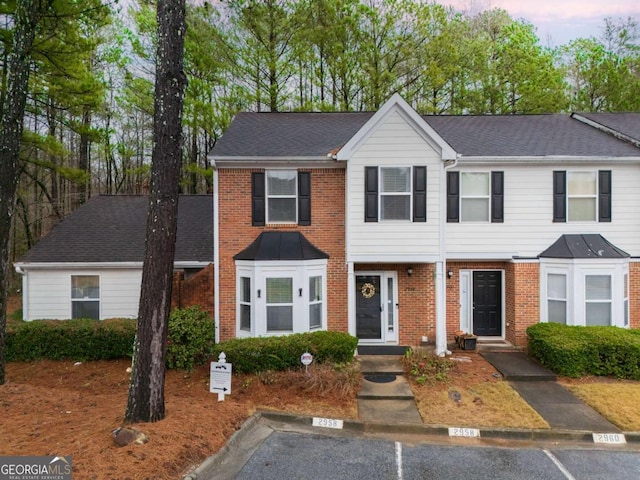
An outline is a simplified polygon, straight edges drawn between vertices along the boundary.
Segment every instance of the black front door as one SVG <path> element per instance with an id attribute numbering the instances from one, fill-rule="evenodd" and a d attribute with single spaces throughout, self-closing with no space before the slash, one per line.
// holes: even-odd
<path id="1" fill-rule="evenodd" d="M 473 334 L 480 336 L 502 336 L 502 318 L 501 271 L 473 271 Z"/>
<path id="2" fill-rule="evenodd" d="M 356 276 L 356 335 L 359 339 L 378 340 L 382 339 L 381 312 L 381 294 L 380 289 L 381 285 L 380 276 L 372 275 L 365 275 L 361 276 Z"/>

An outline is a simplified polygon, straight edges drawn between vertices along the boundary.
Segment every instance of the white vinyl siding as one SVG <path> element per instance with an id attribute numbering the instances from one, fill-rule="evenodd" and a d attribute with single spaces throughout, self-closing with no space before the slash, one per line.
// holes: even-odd
<path id="1" fill-rule="evenodd" d="M 552 219 L 553 209 L 553 187 L 551 179 L 552 166 L 547 165 L 502 165 L 498 167 L 505 171 L 504 194 L 504 223 L 446 223 L 446 246 L 448 258 L 454 259 L 467 258 L 490 258 L 535 257 L 551 245 L 563 234 L 595 233 L 591 228 L 585 232 L 585 222 L 554 223 Z M 640 170 L 637 165 L 617 165 L 612 176 L 612 222 L 597 224 L 597 232 L 632 256 L 640 256 L 640 224 L 637 220 L 637 213 L 640 202 Z M 457 171 L 479 171 L 478 165 L 456 168 Z M 611 168 L 611 165 L 602 164 L 592 170 Z M 487 173 L 497 168 L 488 166 L 484 169 Z"/>
<path id="2" fill-rule="evenodd" d="M 137 318 L 141 281 L 141 269 L 126 269 L 78 270 L 43 270 L 29 269 L 23 279 L 23 286 L 26 298 L 23 308 L 24 320 L 49 319 L 55 319 L 64 320 L 72 318 L 72 295 L 71 276 L 100 276 L 100 319 L 115 318 Z"/>
<path id="3" fill-rule="evenodd" d="M 439 153 L 434 150 L 398 112 L 392 112 L 363 142 L 347 162 L 347 206 L 347 228 L 348 254 L 350 258 L 365 261 L 369 259 L 402 260 L 410 259 L 432 261 L 439 251 L 440 187 L 439 183 L 442 166 Z M 380 220 L 374 223 L 365 223 L 364 216 L 365 167 L 377 166 L 381 169 L 389 167 L 427 166 L 427 210 L 426 214 L 427 222 L 392 222 Z"/>

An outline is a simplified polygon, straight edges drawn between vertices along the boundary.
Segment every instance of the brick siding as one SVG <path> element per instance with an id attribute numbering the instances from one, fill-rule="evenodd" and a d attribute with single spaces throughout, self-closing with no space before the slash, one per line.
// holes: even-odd
<path id="1" fill-rule="evenodd" d="M 183 271 L 175 271 L 173 275 L 172 294 L 171 308 L 184 308 L 198 305 L 214 319 L 214 266 L 211 264 L 198 272 L 186 280 Z"/>

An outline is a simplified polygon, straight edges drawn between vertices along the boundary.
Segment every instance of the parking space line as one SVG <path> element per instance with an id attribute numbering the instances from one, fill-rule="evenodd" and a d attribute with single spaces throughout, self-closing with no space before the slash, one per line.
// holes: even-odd
<path id="1" fill-rule="evenodd" d="M 549 451 L 545 449 L 543 449 L 543 451 L 552 461 L 564 475 L 567 480 L 575 480 L 575 478 L 557 458 Z"/>
<path id="2" fill-rule="evenodd" d="M 397 476 L 398 480 L 402 480 L 403 478 L 402 457 L 402 445 L 401 443 L 396 441 L 395 444 L 396 461 L 397 467 Z"/>

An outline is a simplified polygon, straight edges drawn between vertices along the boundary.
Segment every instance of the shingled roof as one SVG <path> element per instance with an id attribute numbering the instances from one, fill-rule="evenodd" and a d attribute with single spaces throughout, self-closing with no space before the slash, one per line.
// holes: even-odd
<path id="1" fill-rule="evenodd" d="M 538 256 L 544 258 L 582 259 L 595 258 L 611 259 L 630 258 L 629 254 L 612 244 L 600 234 L 564 234 L 557 239 L 554 243 Z"/>
<path id="2" fill-rule="evenodd" d="M 570 156 L 593 157 L 640 157 L 640 149 L 632 144 L 621 140 L 612 135 L 564 114 L 545 114 L 541 115 L 497 115 L 425 116 L 421 117 L 462 157 L 520 157 Z M 211 156 L 217 160 L 228 158 L 277 158 L 326 157 L 340 148 L 373 116 L 373 112 L 357 113 L 242 113 L 238 114 L 212 151 Z M 598 117 L 621 128 L 625 125 L 640 125 L 640 113 L 624 114 Z"/>
<path id="3" fill-rule="evenodd" d="M 147 208 L 147 196 L 115 195 L 102 195 L 93 197 L 82 206 L 68 216 L 23 256 L 17 263 L 74 263 L 79 262 L 94 263 L 143 262 L 144 258 Z M 178 227 L 174 262 L 213 262 L 213 197 L 209 195 L 184 195 L 179 198 Z"/>
<path id="4" fill-rule="evenodd" d="M 623 138 L 633 143 L 637 146 L 640 146 L 640 114 L 632 112 L 621 112 L 615 113 L 604 112 L 600 113 L 573 113 L 572 117 L 582 121 L 583 118 L 594 123 L 596 127 L 609 131 L 614 135 L 618 134 Z"/>

